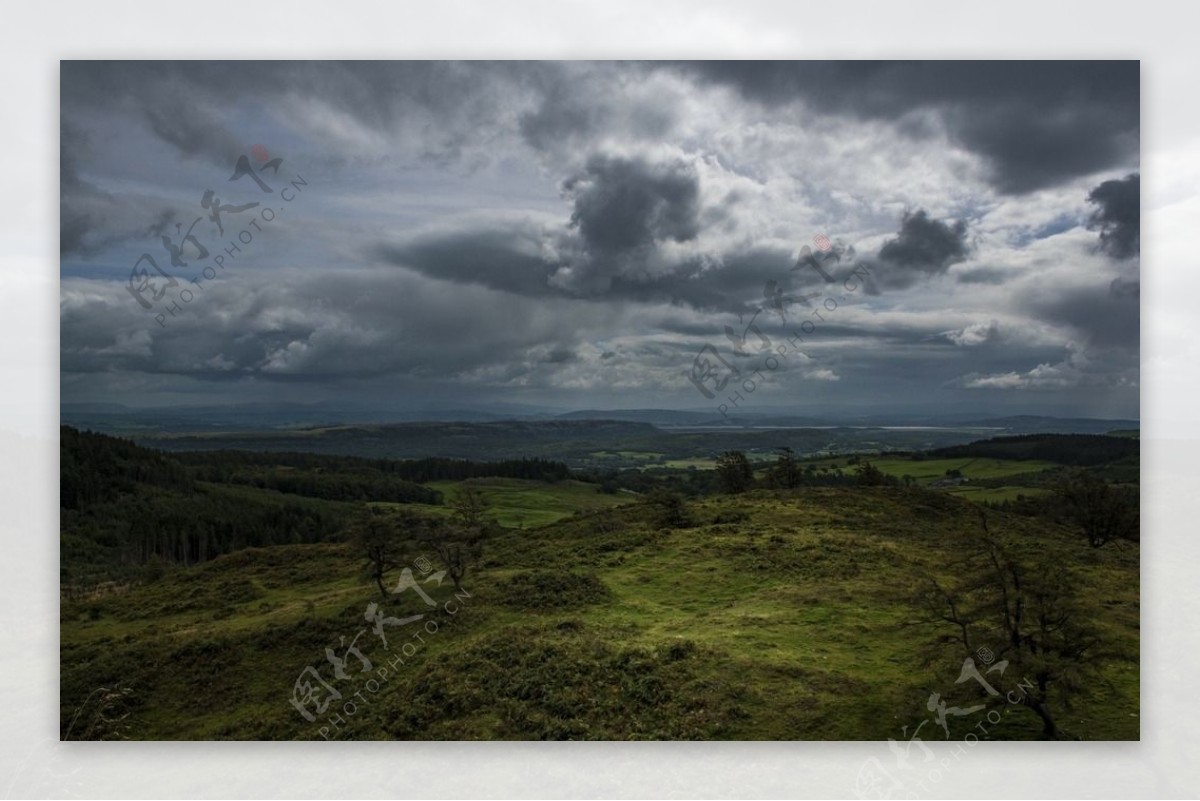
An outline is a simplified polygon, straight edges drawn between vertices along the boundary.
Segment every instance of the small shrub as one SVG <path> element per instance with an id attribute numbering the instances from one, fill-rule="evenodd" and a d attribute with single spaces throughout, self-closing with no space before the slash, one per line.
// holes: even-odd
<path id="1" fill-rule="evenodd" d="M 568 572 L 533 571 L 516 575 L 501 584 L 502 602 L 508 606 L 525 610 L 536 611 L 577 607 L 608 600 L 610 596 L 609 589 L 592 573 L 581 574 Z"/>
<path id="2" fill-rule="evenodd" d="M 696 644 L 690 640 L 680 640 L 667 648 L 666 653 L 667 660 L 672 662 L 681 660 L 693 656 L 697 650 Z"/>

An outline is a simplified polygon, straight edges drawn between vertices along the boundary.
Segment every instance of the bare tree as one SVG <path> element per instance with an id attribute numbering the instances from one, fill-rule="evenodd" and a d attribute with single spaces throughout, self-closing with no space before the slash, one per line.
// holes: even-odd
<path id="1" fill-rule="evenodd" d="M 986 514 L 980 509 L 982 533 L 974 539 L 953 583 L 932 579 L 923 599 L 933 621 L 953 626 L 953 634 L 943 638 L 970 655 L 977 646 L 986 646 L 1007 663 L 1006 670 L 1020 682 L 1022 703 L 1041 719 L 1043 738 L 1056 740 L 1063 735 L 1055 716 L 1054 707 L 1070 708 L 1072 700 L 1089 680 L 1099 679 L 1099 659 L 1121 655 L 1101 652 L 1101 642 L 1093 626 L 1085 620 L 1077 600 L 1077 577 L 1060 563 L 1043 563 L 1031 568 L 989 530 Z"/>
<path id="2" fill-rule="evenodd" d="M 456 520 L 465 526 L 480 527 L 484 524 L 484 516 L 489 507 L 488 501 L 479 489 L 466 482 L 459 486 L 452 504 Z"/>
<path id="3" fill-rule="evenodd" d="M 1136 490 L 1119 489 L 1090 473 L 1081 470 L 1073 472 L 1055 486 L 1055 494 L 1063 503 L 1069 515 L 1087 538 L 1090 545 L 1098 548 L 1111 541 L 1120 539 L 1137 541 L 1139 537 L 1139 506 Z"/>
<path id="4" fill-rule="evenodd" d="M 387 598 L 385 579 L 388 572 L 402 563 L 405 550 L 404 539 L 401 528 L 412 527 L 414 521 L 410 519 L 411 515 L 395 516 L 373 507 L 366 507 L 353 519 L 347 529 L 348 537 L 366 561 L 366 567 L 370 576 L 377 586 L 382 597 Z"/>
<path id="5" fill-rule="evenodd" d="M 478 562 L 482 556 L 484 539 L 491 531 L 491 526 L 479 525 L 474 526 L 440 520 L 426 520 L 416 535 L 416 540 L 420 545 L 430 548 L 435 553 L 453 582 L 457 591 L 462 589 L 462 580 L 470 566 Z"/>

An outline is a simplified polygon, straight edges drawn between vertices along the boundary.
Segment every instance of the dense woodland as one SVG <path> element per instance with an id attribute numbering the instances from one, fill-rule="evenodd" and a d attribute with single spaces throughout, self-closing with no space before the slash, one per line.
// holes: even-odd
<path id="1" fill-rule="evenodd" d="M 390 460 L 307 453 L 219 450 L 173 453 L 170 458 L 195 469 L 196 477 L 209 481 L 228 481 L 248 468 L 267 467 L 280 467 L 319 473 L 343 473 L 357 475 L 379 474 L 419 484 L 433 481 L 460 480 L 483 477 L 501 477 L 552 481 L 570 478 L 571 472 L 564 463 L 538 458 L 526 458 L 483 462 L 445 458 L 425 458 L 413 460 Z"/>
<path id="2" fill-rule="evenodd" d="M 61 481 L 60 490 L 63 591 L 105 580 L 151 576 L 164 565 L 192 565 L 242 548 L 338 540 L 348 518 L 362 502 L 441 504 L 441 493 L 416 482 L 491 476 L 556 480 L 570 475 L 565 465 L 540 459 L 480 463 L 443 458 L 404 462 L 306 454 L 261 454 L 231 451 L 167 455 L 119 438 L 61 427 Z M 244 491 L 240 487 L 268 490 L 270 494 Z"/>
<path id="3" fill-rule="evenodd" d="M 1137 467 L 1140 450 L 1140 441 L 1134 438 L 1084 434 L 1032 434 L 1026 435 L 998 437 L 962 445 L 939 448 L 928 452 L 931 458 L 982 457 L 1011 459 L 1036 459 L 1074 466 L 1093 466 L 1110 463 L 1127 463 Z"/>

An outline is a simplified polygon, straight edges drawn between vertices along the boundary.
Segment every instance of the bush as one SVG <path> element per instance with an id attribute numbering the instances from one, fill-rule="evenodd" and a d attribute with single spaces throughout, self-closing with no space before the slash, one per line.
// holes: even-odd
<path id="1" fill-rule="evenodd" d="M 686 528 L 696 525 L 688 510 L 683 496 L 676 492 L 660 488 L 656 488 L 646 496 L 646 502 L 654 508 L 652 519 L 653 524 L 660 528 Z"/>
<path id="2" fill-rule="evenodd" d="M 581 574 L 569 572 L 532 571 L 515 575 L 500 585 L 503 603 L 508 606 L 529 611 L 542 611 L 578 607 L 609 600 L 610 593 L 606 586 L 592 573 Z"/>

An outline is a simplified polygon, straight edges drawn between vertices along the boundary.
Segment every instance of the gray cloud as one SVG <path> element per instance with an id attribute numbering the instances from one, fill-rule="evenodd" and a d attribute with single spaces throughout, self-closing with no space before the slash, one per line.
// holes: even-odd
<path id="1" fill-rule="evenodd" d="M 105 191 L 81 177 L 80 170 L 89 148 L 89 139 L 84 131 L 65 121 L 61 124 L 60 153 L 60 256 L 91 257 L 110 247 L 145 237 L 161 237 L 176 218 L 175 210 L 159 207 L 150 223 L 135 222 L 145 210 L 137 200 Z"/>
<path id="2" fill-rule="evenodd" d="M 592 270 L 586 277 L 604 269 L 604 263 L 583 260 L 581 269 L 549 255 L 578 232 L 567 229 L 553 233 L 531 223 L 496 224 L 418 237 L 404 244 L 376 244 L 369 252 L 382 262 L 415 271 L 432 279 L 482 287 L 528 297 L 601 297 L 609 302 L 676 305 L 707 312 L 748 314 L 765 302 L 765 286 L 771 281 L 789 289 L 790 303 L 804 305 L 821 279 L 814 271 L 789 272 L 794 260 L 790 251 L 779 247 L 759 246 L 718 254 L 709 259 L 688 258 L 663 262 L 655 274 L 632 269 L 629 274 L 605 273 L 605 286 L 593 282 L 594 293 L 584 293 L 585 285 L 562 283 L 559 270 L 570 269 Z M 566 248 L 569 253 L 581 254 L 578 259 L 591 258 L 579 243 Z M 644 251 L 657 241 L 652 237 L 639 247 Z"/>
<path id="3" fill-rule="evenodd" d="M 1010 397 L 1027 388 L 1081 413 L 1104 398 L 1094 388 L 1130 381 L 1118 403 L 1136 411 L 1137 285 L 1126 275 L 1137 259 L 1103 259 L 1089 253 L 1079 221 L 1080 183 L 997 204 L 996 192 L 1033 192 L 1098 170 L 1136 169 L 1136 64 L 715 64 L 374 62 L 69 63 L 63 64 L 62 252 L 90 260 L 64 270 L 61 339 L 64 396 L 86 400 L 89 389 L 110 388 L 109 400 L 151 401 L 138 391 L 204 390 L 229 401 L 278 386 L 288 393 L 380 394 L 437 384 L 449 398 L 526 391 L 557 405 L 591 392 L 630 407 L 661 391 L 669 404 L 700 405 L 681 373 L 704 343 L 728 350 L 723 328 L 754 320 L 774 340 L 811 318 L 818 328 L 805 342 L 814 359 L 773 378 L 780 386 L 754 398 L 782 404 L 817 397 L 840 408 L 869 397 L 923 404 L 974 403 L 992 389 Z M 297 204 L 254 197 L 283 211 L 165 330 L 129 298 L 115 269 L 171 231 L 175 219 L 193 220 L 200 190 L 225 181 L 234 155 L 261 140 L 312 181 Z M 821 232 L 843 237 L 872 259 L 876 295 L 840 298 L 835 312 L 821 302 L 834 288 L 812 270 L 794 270 L 797 248 Z M 1126 247 L 1129 219 L 1110 191 L 1097 186 L 1095 223 L 1108 252 Z M 877 293 L 924 283 L 921 293 Z M 787 296 L 781 317 L 771 287 Z M 979 163 L 991 169 L 990 185 L 979 180 Z"/>
<path id="4" fill-rule="evenodd" d="M 79 164 L 87 144 L 87 137 L 80 129 L 64 121 L 60 129 L 60 254 L 65 255 L 83 254 L 91 251 L 97 243 L 89 242 L 91 235 L 102 221 L 101 207 L 111 198 L 80 177 Z"/>
<path id="5" fill-rule="evenodd" d="M 188 158 L 200 158 L 223 167 L 232 163 L 250 143 L 242 141 L 225 121 L 234 119 L 240 103 L 252 110 L 269 109 L 313 126 L 325 108 L 369 132 L 401 135 L 430 158 L 461 158 L 466 142 L 486 143 L 498 128 L 510 123 L 512 115 L 506 108 L 522 90 L 522 82 L 543 71 L 558 69 L 554 63 L 428 61 L 370 62 L 207 61 L 101 62 L 69 61 L 62 64 L 62 101 L 65 114 L 100 108 L 125 109 L 130 122 L 142 121 L 150 132 Z M 331 143 L 350 135 L 341 125 L 318 130 Z"/>
<path id="6" fill-rule="evenodd" d="M 603 297 L 611 302 L 679 305 L 706 312 L 746 314 L 766 307 L 774 317 L 780 314 L 769 284 L 780 293 L 784 315 L 801 313 L 822 297 L 827 285 L 817 271 L 799 268 L 792 250 L 770 245 L 742 246 L 700 257 L 664 258 L 655 250 L 661 242 L 673 239 L 671 232 L 692 235 L 696 228 L 692 194 L 680 172 L 640 165 L 600 191 L 598 200 L 581 204 L 597 225 L 589 229 L 576 222 L 582 206 L 577 202 L 571 225 L 557 232 L 528 223 L 499 223 L 421 237 L 405 244 L 378 244 L 371 252 L 383 262 L 410 269 L 432 278 L 535 297 L 553 295 Z M 923 278 L 941 274 L 968 256 L 966 222 L 939 222 L 920 210 L 903 216 L 897 235 L 884 243 L 868 277 L 869 291 L 908 288 Z M 671 205 L 658 191 L 664 184 L 686 200 L 684 213 L 674 212 L 677 219 L 664 221 L 653 209 Z M 860 262 L 830 258 L 823 268 L 829 274 L 844 275 Z M 1001 283 L 1001 275 L 970 275 L 959 280 Z M 632 222 L 622 219 L 628 208 L 652 211 Z M 652 272 L 644 266 L 653 255 L 658 263 Z"/>
<path id="7" fill-rule="evenodd" d="M 1140 336 L 1140 311 L 1136 292 L 1115 292 L 1107 282 L 1092 285 L 1057 288 L 1040 287 L 1027 294 L 1030 312 L 1039 319 L 1074 328 L 1083 342 L 1100 347 L 1121 347 L 1136 350 Z"/>
<path id="8" fill-rule="evenodd" d="M 589 253 L 608 255 L 620 255 L 663 240 L 686 241 L 694 238 L 698 232 L 699 190 L 697 174 L 692 166 L 681 160 L 658 164 L 639 159 L 593 156 L 582 172 L 564 182 L 563 188 L 575 201 L 570 225 L 578 227 Z"/>
<path id="9" fill-rule="evenodd" d="M 542 255 L 543 233 L 534 226 L 509 225 L 423 236 L 403 245 L 382 244 L 373 248 L 373 255 L 384 262 L 414 270 L 432 278 L 464 284 L 472 284 L 521 295 L 538 296 L 561 294 L 549 281 L 560 265 Z"/>
<path id="10" fill-rule="evenodd" d="M 1124 260 L 1137 257 L 1140 253 L 1140 176 L 1136 172 L 1122 179 L 1105 181 L 1090 191 L 1087 201 L 1097 206 L 1089 220 L 1089 229 L 1099 230 L 1100 249 L 1114 258 Z"/>
<path id="11" fill-rule="evenodd" d="M 997 268 L 984 266 L 961 271 L 956 274 L 956 278 L 959 282 L 969 284 L 977 284 L 998 285 L 1003 283 L 1011 277 L 1010 272 Z"/>
<path id="12" fill-rule="evenodd" d="M 871 62 L 754 62 L 718 61 L 687 64 L 687 69 L 707 79 L 734 87 L 747 97 L 772 106 L 798 98 L 818 112 L 901 121 L 912 131 L 921 127 L 914 111 L 933 110 L 954 140 L 985 158 L 991 167 L 993 185 L 1003 193 L 1022 194 L 1137 160 L 1139 121 L 1139 65 L 1137 61 Z"/>
<path id="13" fill-rule="evenodd" d="M 687 242 L 699 234 L 700 193 L 699 180 L 694 167 L 682 159 L 659 162 L 638 158 L 593 155 L 580 172 L 564 181 L 563 190 L 574 204 L 569 226 L 578 232 L 581 257 L 558 271 L 552 280 L 556 285 L 575 292 L 602 292 L 608 290 L 617 276 L 648 276 L 646 265 L 655 248 L 663 242 Z"/>
<path id="14" fill-rule="evenodd" d="M 965 260 L 970 251 L 967 239 L 967 223 L 961 219 L 951 224 L 930 218 L 925 210 L 904 213 L 897 236 L 885 242 L 877 254 L 879 269 L 874 273 L 875 287 L 907 288 L 922 278 L 945 273 L 948 267 Z"/>

